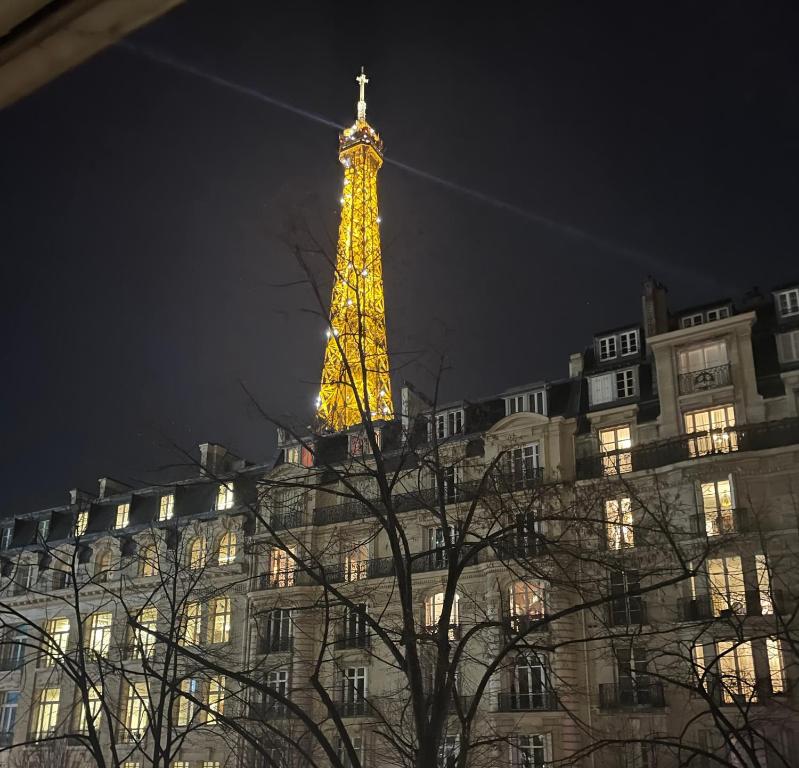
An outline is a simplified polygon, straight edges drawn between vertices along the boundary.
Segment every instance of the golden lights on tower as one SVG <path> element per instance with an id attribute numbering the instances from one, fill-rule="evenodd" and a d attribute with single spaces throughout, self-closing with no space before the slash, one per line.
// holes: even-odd
<path id="1" fill-rule="evenodd" d="M 392 419 L 393 415 L 386 332 L 377 192 L 377 173 L 382 164 L 383 144 L 378 134 L 366 121 L 365 85 L 368 81 L 363 71 L 356 80 L 360 88 L 356 122 L 339 135 L 339 159 L 344 168 L 344 176 L 336 264 L 320 392 L 317 402 L 317 416 L 322 425 L 335 432 L 363 422 L 366 413 L 373 419 Z"/>

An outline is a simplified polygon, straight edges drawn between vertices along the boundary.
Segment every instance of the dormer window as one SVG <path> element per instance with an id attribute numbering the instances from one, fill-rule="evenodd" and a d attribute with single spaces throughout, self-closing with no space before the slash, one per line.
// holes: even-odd
<path id="1" fill-rule="evenodd" d="M 78 512 L 75 522 L 73 533 L 75 537 L 79 537 L 85 534 L 88 526 L 89 513 L 88 510 Z"/>
<path id="2" fill-rule="evenodd" d="M 130 503 L 123 503 L 116 506 L 115 525 L 115 529 L 122 529 L 128 526 L 129 522 Z"/>
<path id="3" fill-rule="evenodd" d="M 366 455 L 371 452 L 371 447 L 367 436 L 365 432 L 358 432 L 349 435 L 349 452 L 351 456 L 357 456 Z M 382 447 L 381 438 L 381 431 L 375 428 L 375 439 L 378 447 Z"/>
<path id="4" fill-rule="evenodd" d="M 729 307 L 720 307 L 714 309 L 708 310 L 706 314 L 707 322 L 711 322 L 729 317 Z"/>
<path id="5" fill-rule="evenodd" d="M 309 449 L 301 445 L 288 446 L 283 449 L 284 463 L 291 464 L 300 465 L 305 467 L 309 467 L 313 465 L 313 455 Z"/>
<path id="6" fill-rule="evenodd" d="M 464 413 L 462 408 L 445 413 L 437 414 L 435 418 L 436 433 L 437 439 L 444 439 L 462 433 L 463 429 L 463 421 Z"/>
<path id="7" fill-rule="evenodd" d="M 589 377 L 589 391 L 590 405 L 594 406 L 620 399 L 630 398 L 637 395 L 637 377 L 635 368 L 630 368 Z"/>
<path id="8" fill-rule="evenodd" d="M 13 525 L 2 528 L 2 535 L 0 538 L 0 550 L 6 551 L 5 550 L 9 549 L 11 542 L 13 531 Z"/>
<path id="9" fill-rule="evenodd" d="M 729 306 L 718 306 L 710 309 L 683 316 L 680 321 L 681 328 L 686 328 L 693 327 L 707 323 L 712 322 L 726 318 L 730 316 L 730 310 Z"/>
<path id="10" fill-rule="evenodd" d="M 699 325 L 703 324 L 703 316 L 700 312 L 695 314 L 683 317 L 681 323 L 683 328 L 693 327 Z"/>
<path id="11" fill-rule="evenodd" d="M 218 487 L 216 502 L 216 510 L 226 510 L 231 508 L 234 503 L 234 494 L 232 485 L 228 483 L 223 483 Z"/>
<path id="12" fill-rule="evenodd" d="M 599 357 L 600 361 L 612 359 L 616 357 L 616 336 L 609 336 L 598 339 Z"/>
<path id="13" fill-rule="evenodd" d="M 627 332 L 620 334 L 620 347 L 621 355 L 624 356 L 638 353 L 639 349 L 639 345 L 638 330 L 632 330 Z"/>
<path id="14" fill-rule="evenodd" d="M 37 533 L 40 543 L 46 543 L 49 532 L 50 526 L 50 518 L 44 518 L 38 522 Z"/>
<path id="15" fill-rule="evenodd" d="M 526 411 L 546 415 L 546 403 L 545 392 L 543 390 L 535 392 L 513 395 L 505 398 L 506 415 L 511 415 L 517 413 Z"/>
<path id="16" fill-rule="evenodd" d="M 159 504 L 159 513 L 158 518 L 159 522 L 163 522 L 172 518 L 174 513 L 174 494 L 168 494 L 161 496 Z"/>
<path id="17" fill-rule="evenodd" d="M 791 317 L 799 315 L 799 287 L 785 291 L 781 291 L 776 294 L 776 299 L 778 311 L 780 317 Z"/>

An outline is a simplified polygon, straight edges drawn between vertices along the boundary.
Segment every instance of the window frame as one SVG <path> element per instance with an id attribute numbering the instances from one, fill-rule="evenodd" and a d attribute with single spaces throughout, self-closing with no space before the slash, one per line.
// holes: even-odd
<path id="1" fill-rule="evenodd" d="M 787 318 L 799 315 L 799 287 L 795 288 L 786 289 L 775 292 L 775 302 L 779 318 Z"/>
<path id="2" fill-rule="evenodd" d="M 638 329 L 631 329 L 631 330 L 623 332 L 619 334 L 619 348 L 621 357 L 627 357 L 633 355 L 637 355 L 640 351 L 640 342 Z M 627 351 L 625 351 L 625 346 L 627 347 Z"/>
<path id="3" fill-rule="evenodd" d="M 597 357 L 600 362 L 603 362 L 615 359 L 618 355 L 618 348 L 616 335 L 612 334 L 597 338 Z"/>

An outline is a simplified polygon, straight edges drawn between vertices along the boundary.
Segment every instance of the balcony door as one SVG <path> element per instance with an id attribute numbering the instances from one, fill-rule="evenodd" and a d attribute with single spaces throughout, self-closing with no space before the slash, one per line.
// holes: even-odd
<path id="1" fill-rule="evenodd" d="M 546 709 L 548 690 L 548 676 L 545 658 L 537 654 L 519 655 L 516 660 L 512 671 L 511 692 L 511 701 L 512 709 L 524 711 Z"/>

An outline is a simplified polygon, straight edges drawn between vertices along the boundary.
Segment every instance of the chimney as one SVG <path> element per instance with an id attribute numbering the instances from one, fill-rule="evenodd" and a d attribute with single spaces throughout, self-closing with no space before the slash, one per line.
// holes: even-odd
<path id="1" fill-rule="evenodd" d="M 570 355 L 569 362 L 569 378 L 577 378 L 582 375 L 584 366 L 583 354 L 579 352 Z"/>
<path id="2" fill-rule="evenodd" d="M 642 284 L 642 302 L 644 337 L 648 338 L 669 330 L 668 308 L 666 295 L 667 289 L 650 275 Z"/>
<path id="3" fill-rule="evenodd" d="M 222 445 L 211 443 L 204 443 L 199 445 L 200 455 L 200 474 L 203 475 L 215 476 L 227 473 L 234 469 L 237 461 L 240 461 L 238 457 L 230 452 Z"/>
<path id="4" fill-rule="evenodd" d="M 98 479 L 99 487 L 99 498 L 104 499 L 110 496 L 127 492 L 131 486 L 120 481 L 107 477 L 102 477 Z"/>

